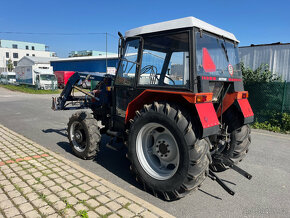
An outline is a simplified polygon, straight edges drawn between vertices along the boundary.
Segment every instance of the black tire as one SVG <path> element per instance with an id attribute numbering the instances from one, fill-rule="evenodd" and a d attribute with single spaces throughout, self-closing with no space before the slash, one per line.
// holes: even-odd
<path id="1" fill-rule="evenodd" d="M 234 160 L 234 163 L 237 163 L 242 161 L 248 152 L 251 141 L 251 134 L 250 136 L 251 130 L 249 125 L 243 125 L 243 126 L 235 130 L 231 133 L 231 146 L 235 147 L 234 148 L 233 152 L 230 157 L 233 162 Z"/>
<path id="2" fill-rule="evenodd" d="M 192 190 L 197 189 L 205 179 L 208 174 L 208 170 L 210 161 L 209 147 L 210 145 L 208 140 L 202 139 L 198 139 L 192 127 L 191 121 L 185 117 L 185 113 L 180 110 L 177 106 L 170 105 L 166 103 L 160 103 L 154 102 L 154 104 L 146 105 L 144 107 L 140 112 L 136 110 L 136 115 L 130 127 L 128 145 L 128 157 L 131 162 L 130 168 L 136 176 L 136 180 L 142 184 L 145 190 L 150 191 L 157 197 L 163 198 L 167 200 L 175 200 L 183 197 Z M 179 151 L 179 163 L 175 173 L 167 179 L 161 180 L 154 178 L 144 170 L 137 156 L 137 147 L 138 143 L 136 141 L 138 134 L 143 126 L 152 123 L 160 124 L 168 129 L 176 141 Z M 155 146 L 156 142 L 152 144 Z"/>
<path id="3" fill-rule="evenodd" d="M 98 151 L 99 153 L 99 143 L 101 139 L 101 136 L 97 121 L 92 115 L 92 114 L 82 111 L 83 112 L 78 112 L 72 115 L 68 123 L 68 136 L 70 144 L 75 155 L 83 159 L 90 159 L 94 158 L 97 153 Z M 77 139 L 77 135 L 79 136 Z"/>
<path id="4" fill-rule="evenodd" d="M 225 114 L 225 121 L 228 125 L 228 130 L 230 134 L 230 144 L 229 149 L 225 150 L 222 154 L 226 157 L 229 158 L 236 164 L 244 159 L 249 150 L 249 147 L 251 143 L 251 129 L 249 125 L 243 125 L 242 122 L 243 118 L 239 112 L 233 107 L 231 107 Z M 211 168 L 216 172 L 220 172 L 224 171 L 228 169 L 224 164 L 217 163 L 213 163 Z"/>

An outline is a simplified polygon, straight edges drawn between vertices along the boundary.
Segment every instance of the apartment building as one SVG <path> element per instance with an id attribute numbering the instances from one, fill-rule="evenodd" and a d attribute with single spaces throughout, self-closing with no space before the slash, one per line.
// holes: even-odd
<path id="1" fill-rule="evenodd" d="M 4 40 L 0 39 L 0 72 L 7 71 L 8 71 L 7 66 L 9 60 L 11 60 L 13 64 L 14 68 L 16 67 L 18 62 L 21 58 L 25 56 L 46 57 L 54 57 L 57 55 L 53 52 L 50 52 L 48 48 L 49 47 L 44 44 L 18 41 L 8 40 Z"/>

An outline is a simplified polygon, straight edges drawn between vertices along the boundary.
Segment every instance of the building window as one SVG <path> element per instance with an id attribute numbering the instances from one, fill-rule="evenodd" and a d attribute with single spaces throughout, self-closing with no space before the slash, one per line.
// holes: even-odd
<path id="1" fill-rule="evenodd" d="M 32 46 L 32 50 L 35 50 L 34 46 Z"/>
<path id="2" fill-rule="evenodd" d="M 9 58 L 9 52 L 6 52 L 6 58 Z"/>
<path id="3" fill-rule="evenodd" d="M 29 46 L 26 46 L 26 50 L 30 49 L 29 48 Z"/>
<path id="4" fill-rule="evenodd" d="M 26 56 L 29 56 L 29 54 L 26 54 Z"/>
<path id="5" fill-rule="evenodd" d="M 16 68 L 17 65 L 17 61 L 14 61 L 13 64 Z"/>
<path id="6" fill-rule="evenodd" d="M 32 56 L 35 56 L 35 54 L 32 54 Z"/>
<path id="7" fill-rule="evenodd" d="M 18 47 L 18 45 L 16 44 L 12 44 L 12 48 L 17 49 Z"/>
<path id="8" fill-rule="evenodd" d="M 13 58 L 18 58 L 18 53 L 13 53 Z"/>

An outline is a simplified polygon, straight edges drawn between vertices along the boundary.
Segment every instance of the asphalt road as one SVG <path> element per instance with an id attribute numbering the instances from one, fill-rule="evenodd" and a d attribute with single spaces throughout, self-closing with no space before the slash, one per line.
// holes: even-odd
<path id="1" fill-rule="evenodd" d="M 0 87 L 0 123 L 9 128 L 77 163 L 81 166 L 164 210 L 178 217 L 286 217 L 290 217 L 290 136 L 286 135 L 276 134 L 265 131 L 252 131 L 252 142 L 250 151 L 244 161 L 239 166 L 253 175 L 252 180 L 248 180 L 231 170 L 218 174 L 237 193 L 233 196 L 229 195 L 215 182 L 207 178 L 199 190 L 193 192 L 182 199 L 172 202 L 167 202 L 159 199 L 143 191 L 135 181 L 129 171 L 129 164 L 126 158 L 124 150 L 116 151 L 105 146 L 108 137 L 104 137 L 102 141 L 101 151 L 98 156 L 94 160 L 86 161 L 76 158 L 71 152 L 68 142 L 66 130 L 68 119 L 74 111 L 63 111 L 55 112 L 50 109 L 51 105 L 51 95 L 34 95 L 12 92 Z"/>

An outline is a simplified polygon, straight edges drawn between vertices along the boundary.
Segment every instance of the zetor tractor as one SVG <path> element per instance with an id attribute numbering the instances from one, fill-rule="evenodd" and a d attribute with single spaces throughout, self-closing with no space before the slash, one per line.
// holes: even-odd
<path id="1" fill-rule="evenodd" d="M 248 101 L 248 92 L 244 90 L 238 52 L 238 41 L 233 34 L 220 29 L 193 17 L 188 17 L 180 19 L 148 25 L 127 31 L 124 38 L 119 32 L 119 65 L 115 76 L 105 75 L 94 92 L 89 93 L 75 86 L 82 75 L 77 73 L 72 76 L 60 96 L 53 99 L 53 110 L 91 108 L 92 114 L 84 111 L 73 114 L 68 123 L 68 137 L 74 153 L 79 157 L 85 159 L 93 158 L 99 151 L 99 145 L 102 133 L 116 138 L 126 146 L 128 151 L 127 156 L 131 163 L 130 169 L 144 188 L 156 196 L 169 200 L 179 199 L 191 191 L 198 188 L 207 177 L 217 181 L 228 193 L 235 194 L 215 173 L 231 168 L 250 180 L 251 175 L 236 166 L 247 154 L 251 140 L 249 123 L 253 121 L 254 115 Z M 72 89 L 77 89 L 86 94 L 79 97 L 72 95 Z"/>

